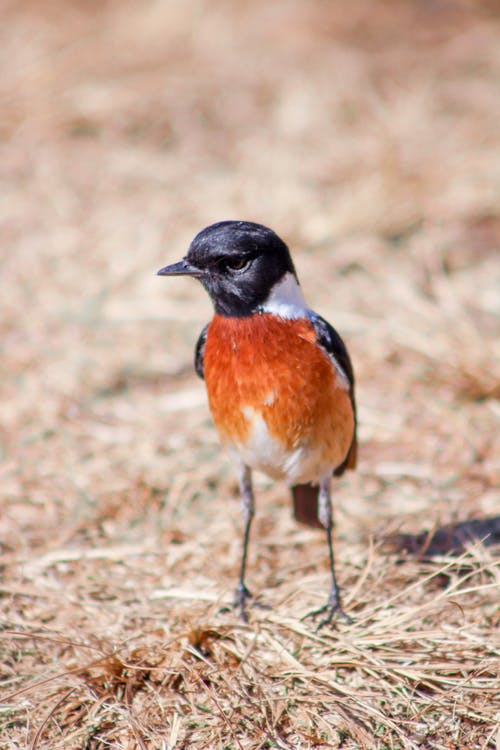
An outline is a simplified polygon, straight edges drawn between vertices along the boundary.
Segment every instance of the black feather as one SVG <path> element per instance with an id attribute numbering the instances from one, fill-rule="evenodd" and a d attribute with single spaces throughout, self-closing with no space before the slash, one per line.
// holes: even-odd
<path id="1" fill-rule="evenodd" d="M 195 353 L 194 362 L 195 370 L 198 376 L 202 379 L 204 379 L 204 354 L 208 327 L 208 323 L 202 330 L 197 341 L 195 349 Z"/>

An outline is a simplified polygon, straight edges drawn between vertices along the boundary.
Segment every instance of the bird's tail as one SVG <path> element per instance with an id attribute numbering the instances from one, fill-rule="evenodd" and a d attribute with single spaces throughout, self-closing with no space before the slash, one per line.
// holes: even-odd
<path id="1" fill-rule="evenodd" d="M 294 516 L 297 521 L 316 528 L 323 528 L 318 517 L 318 500 L 319 488 L 317 485 L 305 484 L 299 484 L 291 488 L 293 501 L 293 508 Z"/>

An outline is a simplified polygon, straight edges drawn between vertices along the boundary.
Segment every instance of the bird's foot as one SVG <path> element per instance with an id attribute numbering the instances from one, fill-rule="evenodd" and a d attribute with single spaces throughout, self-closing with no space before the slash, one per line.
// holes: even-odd
<path id="1" fill-rule="evenodd" d="M 271 609 L 269 605 L 262 604 L 261 602 L 253 600 L 252 594 L 245 585 L 244 583 L 240 582 L 236 588 L 235 597 L 233 608 L 239 611 L 240 618 L 244 623 L 248 623 L 247 604 L 248 600 L 252 600 L 251 606 L 263 610 L 267 610 Z M 228 608 L 224 607 L 220 612 L 227 612 Z"/>
<path id="2" fill-rule="evenodd" d="M 325 626 L 331 624 L 334 618 L 340 617 L 348 624 L 352 624 L 353 620 L 343 609 L 336 593 L 332 592 L 329 598 L 328 603 L 321 607 L 306 614 L 302 619 L 303 620 L 309 618 L 315 619 L 319 615 L 327 614 L 319 623 L 316 629 L 316 633 Z"/>
<path id="3" fill-rule="evenodd" d="M 240 581 L 236 589 L 235 595 L 234 608 L 239 610 L 240 618 L 243 622 L 248 623 L 248 617 L 246 609 L 246 604 L 248 600 L 254 597 L 242 581 Z"/>

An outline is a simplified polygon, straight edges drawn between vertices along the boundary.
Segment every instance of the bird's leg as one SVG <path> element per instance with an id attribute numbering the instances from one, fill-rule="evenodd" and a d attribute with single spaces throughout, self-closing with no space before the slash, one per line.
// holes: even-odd
<path id="1" fill-rule="evenodd" d="M 247 623 L 246 605 L 246 600 L 252 596 L 245 584 L 245 577 L 248 547 L 250 531 L 252 520 L 255 513 L 255 506 L 250 469 L 247 465 L 242 465 L 239 478 L 242 510 L 245 524 L 242 555 L 239 579 L 236 593 L 235 606 L 239 609 L 241 619 Z"/>
<path id="2" fill-rule="evenodd" d="M 320 482 L 318 505 L 318 517 L 327 534 L 331 579 L 331 587 L 328 602 L 323 607 L 308 613 L 307 617 L 326 613 L 326 615 L 320 622 L 317 629 L 318 630 L 331 622 L 335 615 L 339 615 L 344 618 L 348 623 L 353 621 L 344 611 L 341 606 L 340 595 L 335 573 L 335 568 L 332 537 L 332 529 L 333 523 L 331 497 L 331 474 L 327 476 L 323 477 Z"/>

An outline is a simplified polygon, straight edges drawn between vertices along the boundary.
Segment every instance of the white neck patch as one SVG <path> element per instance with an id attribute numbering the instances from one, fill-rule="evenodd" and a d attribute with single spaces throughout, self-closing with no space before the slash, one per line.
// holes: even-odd
<path id="1" fill-rule="evenodd" d="M 264 313 L 270 313 L 286 319 L 294 319 L 307 317 L 308 308 L 305 301 L 300 287 L 295 277 L 291 272 L 287 272 L 272 288 L 267 299 L 259 309 Z"/>

